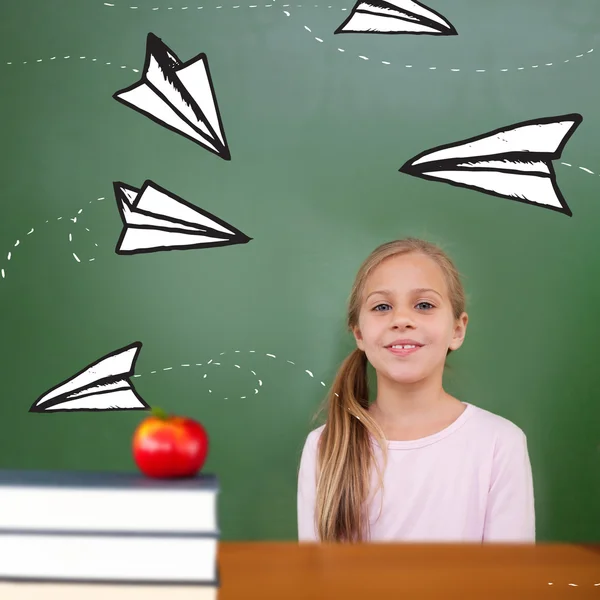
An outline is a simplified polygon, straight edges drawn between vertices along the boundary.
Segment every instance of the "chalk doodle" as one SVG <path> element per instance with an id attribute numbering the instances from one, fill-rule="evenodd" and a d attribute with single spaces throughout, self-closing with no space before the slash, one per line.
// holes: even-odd
<path id="1" fill-rule="evenodd" d="M 151 181 L 146 180 L 140 190 L 121 182 L 114 182 L 115 196 L 123 224 L 123 228 L 117 244 L 116 253 L 121 255 L 162 251 L 213 247 L 247 243 L 252 239 L 224 221 L 176 196 Z"/>
<path id="2" fill-rule="evenodd" d="M 66 55 L 64 56 L 53 56 L 49 58 L 40 58 L 32 60 L 19 61 L 15 60 L 5 61 L 5 65 L 10 66 L 25 65 L 29 64 L 33 65 L 42 63 L 46 64 L 52 61 L 59 60 L 65 60 L 74 59 L 69 62 L 71 62 L 78 60 L 87 60 L 91 62 L 108 66 L 118 66 L 122 69 L 127 69 L 137 73 L 139 73 L 139 69 L 129 67 L 126 65 L 122 65 L 110 61 L 106 62 L 93 57 L 70 55 Z"/>
<path id="3" fill-rule="evenodd" d="M 40 396 L 32 405 L 29 412 L 59 412 L 123 410 L 147 410 L 149 406 L 136 391 L 129 378 L 133 375 L 136 361 L 142 346 L 142 342 L 136 342 L 125 347 L 112 352 L 84 368 L 77 373 Z"/>
<path id="4" fill-rule="evenodd" d="M 32 405 L 29 412 L 39 413 L 46 412 L 103 411 L 112 410 L 146 410 L 150 407 L 135 389 L 129 378 L 142 378 L 142 373 L 134 373 L 135 365 L 142 346 L 142 342 L 136 342 L 123 348 L 116 350 L 94 362 L 40 396 Z M 221 366 L 221 359 L 217 360 L 211 358 L 205 363 L 181 363 L 180 368 L 193 368 L 204 367 L 203 380 L 208 378 L 207 368 Z M 255 370 L 246 369 L 258 380 L 252 396 L 256 396 L 263 385 L 263 379 L 259 378 Z M 174 366 L 168 366 L 149 371 L 148 375 L 173 371 Z M 276 354 L 267 353 L 264 355 L 270 359 L 277 359 Z M 306 374 L 315 379 L 313 371 L 304 368 Z M 238 359 L 233 366 L 242 371 Z M 286 363 L 296 366 L 294 361 L 286 360 Z M 241 354 L 241 350 L 236 350 L 231 354 Z M 239 399 L 247 399 L 248 395 L 242 395 Z M 247 353 L 257 355 L 253 349 Z M 219 357 L 226 355 L 225 351 L 220 353 Z M 324 382 L 320 381 L 321 386 L 327 386 Z M 230 399 L 229 395 L 222 398 L 226 400 Z M 207 390 L 212 395 L 212 388 Z"/>
<path id="5" fill-rule="evenodd" d="M 498 72 L 520 72 L 529 69 L 534 69 L 546 68 L 571 63 L 593 53 L 594 48 L 575 54 L 569 58 L 557 58 L 534 64 L 502 67 L 496 70 L 488 68 L 467 68 L 463 66 L 443 67 L 432 65 L 423 65 L 407 64 L 398 60 L 393 60 L 376 58 L 362 54 L 352 55 L 360 60 L 387 66 L 399 66 L 404 69 L 409 69 L 413 70 L 426 69 L 432 72 L 442 72 L 446 70 L 455 73 L 470 73 L 474 72 L 480 74 Z M 290 10 L 325 8 L 331 10 L 349 11 L 346 7 L 339 8 L 331 5 L 315 4 L 277 4 L 273 3 L 261 5 L 257 4 L 225 6 L 221 5 L 183 6 L 152 7 L 126 6 L 120 3 L 110 3 L 104 2 L 103 5 L 112 9 L 126 8 L 130 10 L 140 11 L 147 9 L 152 11 L 193 10 L 216 10 L 239 9 L 248 8 L 253 9 L 262 8 L 281 7 L 286 18 L 292 16 Z M 314 28 L 304 24 L 304 30 L 311 34 L 316 42 L 323 44 L 325 40 L 323 35 L 314 35 Z M 373 7 L 380 7 L 379 0 L 369 0 L 366 4 Z M 336 45 L 337 52 L 346 54 L 347 50 Z M 440 15 L 441 19 L 456 31 L 453 26 Z M 348 31 L 341 32 L 340 27 L 333 33 L 353 33 Z M 382 31 L 359 32 L 360 33 L 386 33 Z M 355 11 L 361 4 L 360 0 L 352 10 Z M 425 11 L 433 12 L 430 8 L 424 7 Z M 449 31 L 445 35 L 458 35 Z M 350 21 L 350 15 L 344 23 Z M 409 16 L 409 12 L 404 12 L 405 15 Z"/>
<path id="6" fill-rule="evenodd" d="M 201 53 L 184 63 L 156 35 L 149 33 L 147 37 L 145 62 L 140 80 L 127 88 L 114 93 L 113 98 L 123 104 L 148 117 L 153 121 L 181 135 L 226 160 L 231 159 L 206 55 Z"/>
<path id="7" fill-rule="evenodd" d="M 578 114 L 569 114 L 560 116 L 536 119 L 522 122 L 454 143 L 448 144 L 423 152 L 405 163 L 399 171 L 424 179 L 447 182 L 454 186 L 480 191 L 492 195 L 546 208 L 571 216 L 572 212 L 568 206 L 558 186 L 552 160 L 560 158 L 565 145 L 582 121 L 582 116 Z"/>
<path id="8" fill-rule="evenodd" d="M 124 8 L 130 10 L 141 10 L 139 11 L 148 10 L 157 11 L 162 10 L 163 12 L 167 10 L 179 10 L 183 11 L 190 10 L 200 10 L 213 8 L 218 10 L 221 9 L 232 9 L 249 8 L 253 9 L 262 7 L 267 8 L 273 7 L 275 4 L 256 5 L 258 4 L 225 6 L 221 5 L 213 6 L 181 6 L 151 7 L 127 6 L 120 3 L 118 4 L 105 2 L 102 4 L 106 7 L 119 9 Z"/>
<path id="9" fill-rule="evenodd" d="M 600 173 L 596 173 L 588 168 L 583 166 L 577 166 L 578 169 L 581 170 L 586 173 L 593 175 L 600 175 Z M 570 163 L 562 162 L 560 164 L 568 167 L 572 167 L 575 166 Z"/>
<path id="10" fill-rule="evenodd" d="M 77 262 L 82 262 L 79 256 L 74 252 L 72 252 L 73 259 Z M 68 237 L 69 244 L 73 242 L 73 236 L 71 232 L 69 232 Z M 91 257 L 93 258 L 87 258 L 88 262 L 93 262 L 95 261 L 95 257 Z M 86 232 L 91 233 L 90 229 L 86 227 L 84 228 Z M 94 243 L 94 247 L 98 247 L 98 243 Z"/>
<path id="11" fill-rule="evenodd" d="M 207 367 L 221 366 L 221 363 L 210 359 L 205 365 L 202 363 L 182 363 L 179 367 L 184 368 L 205 367 L 202 380 L 206 380 L 208 376 Z M 255 370 L 248 370 L 257 380 L 257 386 L 254 390 L 254 395 L 259 394 L 259 388 L 263 385 L 263 381 L 258 376 Z M 152 370 L 148 373 L 151 375 L 163 372 L 173 371 L 175 367 L 169 366 L 156 370 Z M 142 376 L 142 374 L 137 374 L 132 377 L 138 378 Z M 236 364 L 234 366 L 239 369 L 243 368 L 240 365 Z M 207 393 L 212 394 L 212 389 L 209 388 Z M 246 395 L 240 397 L 240 399 L 247 399 Z M 222 399 L 229 400 L 228 395 Z"/>
<path id="12" fill-rule="evenodd" d="M 449 35 L 457 35 L 456 29 L 440 14 L 428 7 L 414 0 L 358 0 L 347 19 L 336 29 L 335 34 L 344 33 L 406 34 Z"/>
<path id="13" fill-rule="evenodd" d="M 32 235 L 37 230 L 32 226 L 22 238 L 18 238 L 14 243 L 12 249 L 8 251 L 6 261 L 10 262 L 13 257 L 14 249 L 21 246 L 21 239 L 24 239 Z M 45 224 L 55 223 L 63 221 L 69 221 L 74 224 L 79 223 L 78 218 L 83 213 L 83 207 L 77 211 L 76 216 L 65 219 L 61 216 L 60 216 L 52 220 L 49 219 L 45 221 Z M 0 267 L 0 279 L 6 279 L 8 267 Z M 105 197 L 100 197 L 94 200 L 90 200 L 89 204 L 105 200 Z M 73 252 L 73 258 L 78 262 L 82 262 L 79 256 Z M 69 242 L 72 242 L 73 238 L 71 232 L 69 232 Z M 94 257 L 87 260 L 88 262 L 92 262 L 96 259 Z M 86 227 L 85 230 L 90 234 L 90 229 Z M 94 247 L 98 247 L 98 243 L 94 243 Z"/>
<path id="14" fill-rule="evenodd" d="M 183 363 L 179 366 L 183 368 L 205 367 L 205 371 L 207 367 L 221 366 L 220 358 L 218 362 L 211 358 L 205 363 Z M 168 366 L 160 369 L 156 369 L 149 372 L 150 375 L 171 371 L 173 370 L 173 366 Z M 254 390 L 254 395 L 258 394 L 260 389 L 263 385 L 263 379 L 257 379 L 258 386 Z M 304 369 L 303 372 L 310 376 L 313 379 L 315 379 L 314 372 L 308 369 Z M 272 360 L 277 360 L 277 355 L 270 353 L 266 353 L 265 356 Z M 286 359 L 286 363 L 297 367 L 296 362 Z M 256 350 L 248 350 L 247 354 L 257 355 Z M 240 354 L 243 352 L 239 350 L 234 350 L 232 354 Z M 253 376 L 258 378 L 257 374 L 254 370 L 250 370 Z M 243 368 L 237 363 L 233 366 L 238 369 L 242 369 Z M 319 381 L 321 386 L 326 387 L 325 381 Z M 219 353 L 219 357 L 226 355 L 226 351 Z M 207 372 L 203 372 L 203 379 L 207 379 Z M 137 374 L 132 377 L 137 378 L 142 377 L 142 374 Z M 246 395 L 240 397 L 240 399 L 247 399 Z M 226 400 L 230 399 L 228 395 L 222 399 Z M 212 393 L 212 389 L 208 389 L 209 393 Z"/>
<path id="15" fill-rule="evenodd" d="M 568 583 L 567 586 L 572 587 L 580 587 L 580 584 L 572 583 Z M 600 582 L 593 584 L 593 587 L 600 587 Z M 554 585 L 554 582 L 548 582 L 549 587 Z"/>
<path id="16" fill-rule="evenodd" d="M 363 61 L 367 61 L 380 64 L 386 67 L 393 66 L 399 66 L 403 69 L 408 69 L 415 70 L 426 69 L 432 72 L 442 72 L 446 70 L 450 72 L 459 73 L 494 73 L 496 70 L 488 68 L 468 68 L 455 66 L 447 68 L 430 65 L 429 66 L 421 65 L 407 64 L 398 60 L 396 61 L 378 59 L 362 54 L 352 55 Z M 526 66 L 508 67 L 499 68 L 497 72 L 519 72 L 528 69 L 537 69 L 541 67 L 550 67 L 569 63 L 576 59 L 580 59 L 595 52 L 593 47 L 576 55 L 571 58 L 556 60 Z M 323 36 L 315 36 L 313 29 L 304 24 L 304 30 L 311 34 L 314 40 L 320 44 L 324 44 L 325 40 Z M 336 45 L 337 53 L 346 54 L 346 49 Z M 286 17 L 291 17 L 291 13 L 288 9 L 283 11 Z M 289 7 L 292 5 L 281 5 Z"/>

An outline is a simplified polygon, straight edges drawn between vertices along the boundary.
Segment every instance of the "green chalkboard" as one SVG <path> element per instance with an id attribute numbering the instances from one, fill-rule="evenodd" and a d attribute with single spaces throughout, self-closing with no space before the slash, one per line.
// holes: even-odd
<path id="1" fill-rule="evenodd" d="M 352 340 L 344 329 L 345 305 L 356 268 L 379 243 L 408 235 L 428 238 L 449 250 L 464 276 L 469 298 L 470 325 L 464 347 L 451 358 L 446 386 L 456 396 L 512 420 L 527 433 L 534 476 L 539 541 L 579 541 L 600 539 L 600 417 L 598 356 L 600 284 L 600 11 L 596 0 L 429 1 L 426 6 L 452 25 L 434 33 L 333 33 L 352 16 L 354 4 L 340 0 L 312 3 L 244 0 L 36 0 L 1 3 L 0 14 L 2 147 L 1 157 L 0 282 L 2 373 L 0 467 L 133 470 L 129 439 L 144 413 L 136 411 L 28 412 L 38 397 L 99 358 L 137 342 L 142 343 L 131 380 L 143 401 L 202 420 L 213 443 L 205 469 L 221 479 L 220 520 L 224 540 L 296 539 L 296 477 L 299 455 L 313 416 Z M 575 120 L 558 157 L 544 156 L 568 211 L 504 197 L 424 177 L 426 169 L 401 169 L 422 153 L 522 123 L 569 115 Z M 113 97 L 137 83 L 143 74 L 149 33 L 162 40 L 164 73 L 204 53 L 226 141 L 213 126 L 185 137 Z M 123 229 L 118 197 L 138 197 L 147 181 L 234 229 L 207 248 L 117 253 Z M 193 100 L 180 95 L 177 101 L 200 124 Z"/>

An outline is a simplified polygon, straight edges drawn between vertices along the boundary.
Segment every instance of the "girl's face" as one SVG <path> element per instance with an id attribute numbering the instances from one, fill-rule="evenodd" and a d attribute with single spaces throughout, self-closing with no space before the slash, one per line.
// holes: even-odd
<path id="1" fill-rule="evenodd" d="M 456 350 L 462 345 L 468 319 L 465 312 L 458 320 L 454 318 L 444 274 L 436 262 L 428 257 L 419 253 L 411 253 L 387 258 L 368 277 L 364 290 L 358 325 L 353 331 L 359 348 L 363 350 L 377 372 L 378 382 L 383 383 L 382 379 L 401 384 L 413 384 L 442 373 L 448 349 Z"/>

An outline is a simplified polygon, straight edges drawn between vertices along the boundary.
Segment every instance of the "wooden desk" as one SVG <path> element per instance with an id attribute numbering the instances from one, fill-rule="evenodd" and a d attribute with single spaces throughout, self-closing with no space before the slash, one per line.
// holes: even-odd
<path id="1" fill-rule="evenodd" d="M 357 546 L 286 543 L 236 543 L 220 542 L 219 563 L 222 584 L 217 597 L 212 589 L 163 586 L 89 586 L 74 584 L 0 584 L 0 600 L 216 600 L 351 600 L 445 600 L 450 599 L 505 600 L 600 599 L 600 546 L 559 545 L 507 546 L 490 545 L 482 546 L 453 545 L 441 546 L 368 544 Z"/>
<path id="2" fill-rule="evenodd" d="M 373 544 L 357 546 L 281 543 L 223 543 L 219 552 L 223 580 L 218 600 L 383 600 L 462 599 L 493 600 L 580 599 L 587 598 L 600 600 L 600 546 L 561 545 L 503 546 L 491 545 L 479 546 L 457 545 L 438 546 Z"/>

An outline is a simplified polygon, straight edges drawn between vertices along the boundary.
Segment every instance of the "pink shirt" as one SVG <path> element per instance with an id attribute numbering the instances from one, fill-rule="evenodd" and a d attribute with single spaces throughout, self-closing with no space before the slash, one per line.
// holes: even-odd
<path id="1" fill-rule="evenodd" d="M 369 504 L 369 518 L 372 541 L 450 542 L 535 542 L 535 516 L 532 474 L 525 434 L 509 420 L 465 402 L 466 408 L 456 421 L 438 433 L 414 441 L 388 441 L 388 463 L 384 475 L 383 505 L 380 490 Z M 314 524 L 316 487 L 316 449 L 324 425 L 309 433 L 302 452 L 298 480 L 297 504 L 299 541 L 318 541 Z M 383 453 L 374 439 L 376 460 L 381 461 Z M 372 486 L 377 484 L 377 471 L 372 468 Z"/>

